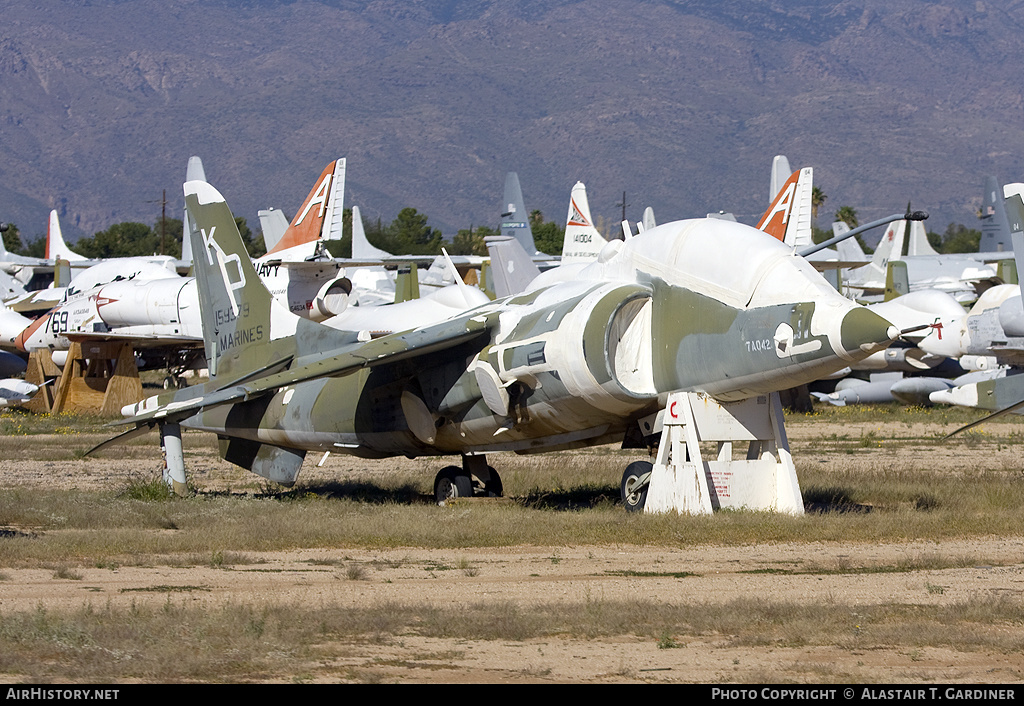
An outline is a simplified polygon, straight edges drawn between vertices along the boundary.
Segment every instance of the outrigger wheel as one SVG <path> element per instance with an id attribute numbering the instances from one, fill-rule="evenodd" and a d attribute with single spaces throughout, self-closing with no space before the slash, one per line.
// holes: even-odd
<path id="1" fill-rule="evenodd" d="M 623 504 L 627 512 L 642 512 L 645 506 L 653 464 L 646 461 L 637 461 L 628 465 L 623 474 L 620 489 L 620 493 Z"/>

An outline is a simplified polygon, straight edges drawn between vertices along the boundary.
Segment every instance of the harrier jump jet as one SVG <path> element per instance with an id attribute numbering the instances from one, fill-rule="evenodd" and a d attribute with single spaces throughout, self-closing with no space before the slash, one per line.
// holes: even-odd
<path id="1" fill-rule="evenodd" d="M 193 246 L 210 382 L 151 398 L 123 410 L 132 429 L 98 447 L 160 427 L 170 485 L 184 488 L 180 426 L 208 431 L 220 436 L 222 457 L 286 486 L 295 482 L 307 451 L 344 452 L 363 457 L 440 456 L 461 458 L 461 464 L 444 467 L 434 479 L 438 501 L 479 492 L 501 494 L 502 484 L 485 454 L 500 451 L 533 453 L 624 441 L 631 448 L 653 448 L 686 404 L 751 405 L 781 410 L 770 393 L 820 378 L 889 345 L 900 333 L 888 321 L 839 295 L 808 263 L 783 244 L 741 224 L 709 219 L 684 220 L 657 226 L 627 241 L 610 241 L 592 265 L 563 277 L 557 268 L 541 275 L 527 292 L 480 305 L 445 321 L 363 342 L 355 336 L 291 314 L 263 287 L 242 245 L 230 209 L 219 192 L 205 181 L 190 181 L 184 186 L 187 211 L 193 222 Z M 634 463 L 623 474 L 623 493 L 628 509 L 642 508 L 651 473 Z M 781 446 L 757 446 L 755 464 L 773 455 L 789 457 L 783 433 Z M 795 505 L 784 510 L 803 513 L 798 489 Z M 740 260 L 720 257 L 722 252 L 744 253 Z M 769 425 L 781 425 L 781 413 Z"/>

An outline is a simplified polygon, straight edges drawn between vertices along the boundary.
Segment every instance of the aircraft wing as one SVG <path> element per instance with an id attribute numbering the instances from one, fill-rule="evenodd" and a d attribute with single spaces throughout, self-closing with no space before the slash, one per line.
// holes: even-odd
<path id="1" fill-rule="evenodd" d="M 138 349 L 162 347 L 191 348 L 203 348 L 203 340 L 194 336 L 159 334 L 129 334 L 119 333 L 116 329 L 106 332 L 76 332 L 68 335 L 67 339 L 78 342 L 128 342 Z"/>
<path id="2" fill-rule="evenodd" d="M 60 304 L 64 292 L 51 289 L 45 289 L 30 292 L 11 298 L 4 303 L 7 308 L 22 314 L 44 314 Z"/>
<path id="3" fill-rule="evenodd" d="M 990 349 L 991 353 L 1001 365 L 1006 365 L 1019 366 L 1024 364 L 1024 338 L 1016 337 L 1007 337 L 1005 340 L 994 342 Z"/>
<path id="4" fill-rule="evenodd" d="M 834 259 L 830 260 L 826 260 L 808 259 L 808 262 L 819 272 L 836 269 L 851 269 L 861 267 L 866 263 L 863 261 Z"/>
<path id="5" fill-rule="evenodd" d="M 353 346 L 350 350 L 327 358 L 272 374 L 254 378 L 250 375 L 244 382 L 235 382 L 197 397 L 183 398 L 177 393 L 167 401 L 169 396 L 152 397 L 136 405 L 136 414 L 117 423 L 147 426 L 162 422 L 180 421 L 207 408 L 249 400 L 288 386 L 324 377 L 337 377 L 351 374 L 361 369 L 426 355 L 445 350 L 487 334 L 497 323 L 497 315 L 467 315 L 431 326 L 394 334 Z M 272 363 L 265 371 L 279 366 Z"/>

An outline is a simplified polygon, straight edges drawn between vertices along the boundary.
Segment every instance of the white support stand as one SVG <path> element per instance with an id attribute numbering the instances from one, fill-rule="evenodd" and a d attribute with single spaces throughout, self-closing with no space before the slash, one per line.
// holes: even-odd
<path id="1" fill-rule="evenodd" d="M 159 426 L 162 447 L 164 452 L 165 465 L 163 472 L 163 480 L 174 494 L 184 496 L 188 494 L 188 489 L 184 463 L 180 424 L 164 423 Z"/>
<path id="2" fill-rule="evenodd" d="M 784 427 L 784 418 L 778 392 L 734 403 L 721 404 L 701 393 L 672 393 L 662 414 L 662 437 L 652 472 L 644 510 L 651 513 L 710 514 L 717 508 L 764 510 L 799 515 L 804 514 L 804 506 Z M 700 441 L 718 442 L 718 459 L 705 461 L 700 452 Z M 749 441 L 746 460 L 732 460 L 733 441 Z"/>

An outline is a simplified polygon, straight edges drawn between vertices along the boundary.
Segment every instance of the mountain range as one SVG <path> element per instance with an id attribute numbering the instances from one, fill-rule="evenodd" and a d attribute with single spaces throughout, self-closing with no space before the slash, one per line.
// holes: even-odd
<path id="1" fill-rule="evenodd" d="M 813 165 L 817 184 L 828 197 L 819 218 L 825 226 L 838 206 L 853 206 L 864 221 L 904 209 L 908 201 L 934 214 L 927 226 L 941 232 L 952 220 L 975 227 L 984 175 L 1024 181 L 1024 88 L 1018 74 L 1024 54 L 1023 2 L 882 0 L 549 0 L 68 0 L 58 3 L 5 0 L 0 29 L 0 220 L 15 222 L 27 236 L 45 231 L 46 213 L 55 207 L 71 240 L 126 220 L 154 223 L 166 188 L 169 214 L 180 216 L 182 180 L 189 155 L 202 156 L 208 178 L 254 226 L 258 209 L 274 205 L 292 216 L 326 163 L 340 156 L 348 157 L 346 205 L 359 205 L 365 217 L 390 222 L 402 207 L 414 206 L 450 237 L 461 227 L 498 224 L 505 172 L 518 171 L 527 206 L 561 221 L 573 183 L 584 180 L 594 214 L 613 229 L 621 218 L 623 192 L 633 222 L 649 204 L 660 222 L 724 209 L 751 223 L 767 207 L 771 156 L 786 153 L 794 167 Z"/>

